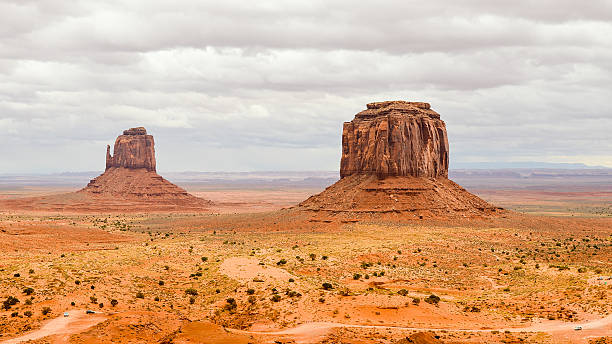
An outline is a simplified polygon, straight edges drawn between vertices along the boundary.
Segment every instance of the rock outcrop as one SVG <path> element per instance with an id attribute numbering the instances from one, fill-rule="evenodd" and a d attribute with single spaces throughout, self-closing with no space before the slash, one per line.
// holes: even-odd
<path id="1" fill-rule="evenodd" d="M 127 129 L 115 141 L 113 156 L 110 152 L 110 146 L 107 146 L 106 159 L 106 169 L 104 173 L 91 181 L 79 193 L 93 196 L 100 202 L 111 201 L 118 206 L 129 203 L 147 204 L 154 207 L 164 205 L 166 209 L 168 205 L 175 206 L 179 209 L 198 209 L 209 206 L 212 202 L 193 196 L 183 189 L 168 181 L 156 173 L 156 162 L 153 136 L 147 134 L 146 129 L 142 127 Z"/>
<path id="2" fill-rule="evenodd" d="M 153 136 L 147 134 L 146 128 L 141 127 L 125 130 L 122 135 L 117 138 L 114 145 L 114 156 L 110 155 L 110 146 L 107 146 L 106 161 L 106 170 L 115 167 L 122 167 L 132 169 L 144 168 L 148 171 L 156 171 L 156 165 L 154 145 L 154 141 Z"/>
<path id="3" fill-rule="evenodd" d="M 328 215 L 349 214 L 349 216 L 392 214 L 405 218 L 440 218 L 485 216 L 499 213 L 500 209 L 489 204 L 448 179 L 449 147 L 445 123 L 440 119 L 440 115 L 431 109 L 429 103 L 398 101 L 387 101 L 367 104 L 367 109 L 357 114 L 351 122 L 344 123 L 342 138 L 342 154 L 340 170 L 341 179 L 321 193 L 311 197 L 300 204 L 299 209 Z"/>
<path id="4" fill-rule="evenodd" d="M 404 176 L 427 177 L 448 177 L 449 147 L 445 123 L 440 119 L 440 115 L 430 108 L 430 104 L 420 102 L 388 101 L 368 104 L 367 109 L 357 114 L 352 121 L 344 123 L 342 139 L 342 154 L 340 170 L 341 178 L 355 174 L 374 174 L 381 178 L 392 176 Z"/>

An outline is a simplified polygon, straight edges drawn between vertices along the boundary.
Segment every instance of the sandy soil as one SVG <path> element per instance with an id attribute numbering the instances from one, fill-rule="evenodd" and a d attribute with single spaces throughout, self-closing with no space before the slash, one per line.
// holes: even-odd
<path id="1" fill-rule="evenodd" d="M 85 310 L 69 310 L 69 317 L 60 316 L 45 323 L 43 325 L 40 329 L 33 331 L 21 336 L 0 342 L 3 344 L 13 344 L 40 339 L 40 338 L 49 337 L 54 342 L 67 342 L 70 335 L 81 332 L 107 319 L 108 317 L 102 314 L 86 314 Z"/>
<path id="2" fill-rule="evenodd" d="M 460 218 L 449 222 L 441 219 L 402 219 L 401 216 L 372 217 L 347 222 L 345 217 L 327 216 L 324 221 L 313 213 L 297 209 L 251 213 L 257 206 L 230 206 L 216 213 L 189 212 L 103 213 L 32 213 L 24 210 L 0 213 L 0 302 L 11 296 L 20 299 L 8 309 L 0 310 L 0 340 L 37 336 L 39 342 L 66 341 L 71 343 L 149 343 L 150 342 L 271 343 L 274 342 L 327 342 L 391 344 L 417 331 L 433 331 L 445 343 L 588 343 L 592 338 L 611 336 L 612 285 L 599 283 L 598 276 L 612 276 L 612 218 L 540 217 L 510 213 L 502 218 Z M 97 309 L 109 314 L 97 323 L 65 324 L 61 322 L 73 321 L 71 309 Z M 277 207 L 292 195 L 269 202 L 264 198 L 273 196 L 266 190 L 258 201 L 254 190 L 246 203 Z M 239 194 L 219 195 L 219 200 L 238 201 Z M 51 307 L 51 315 L 42 315 L 42 308 Z M 70 321 L 60 315 L 67 310 L 71 312 Z M 438 301 L 427 302 L 434 295 Z"/>

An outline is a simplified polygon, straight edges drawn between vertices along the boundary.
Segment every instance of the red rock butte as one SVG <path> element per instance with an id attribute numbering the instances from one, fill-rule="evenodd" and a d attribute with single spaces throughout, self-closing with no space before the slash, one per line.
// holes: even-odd
<path id="1" fill-rule="evenodd" d="M 445 123 L 440 119 L 440 115 L 430 108 L 430 104 L 420 102 L 388 101 L 368 104 L 367 109 L 357 114 L 352 121 L 344 123 L 342 139 L 342 154 L 340 172 L 341 178 L 355 174 L 374 174 L 382 178 L 390 176 L 441 177 L 448 177 L 449 146 Z"/>
<path id="2" fill-rule="evenodd" d="M 99 198 L 107 198 L 155 204 L 169 204 L 186 207 L 209 205 L 211 202 L 193 196 L 183 189 L 168 181 L 156 173 L 156 162 L 153 136 L 147 134 L 146 128 L 141 127 L 126 130 L 116 139 L 112 157 L 110 153 L 110 146 L 107 146 L 106 159 L 106 169 L 104 173 L 91 181 L 85 188 L 79 191 Z"/>
<path id="3" fill-rule="evenodd" d="M 340 166 L 340 180 L 321 193 L 313 196 L 300 204 L 300 209 L 330 214 L 348 213 L 357 214 L 399 214 L 405 218 L 473 217 L 497 214 L 502 210 L 489 204 L 448 179 L 449 153 L 448 137 L 445 124 L 440 118 L 439 114 L 431 109 L 430 104 L 421 102 L 387 101 L 368 104 L 366 110 L 358 113 L 352 121 L 344 123 L 342 138 L 342 154 Z"/>

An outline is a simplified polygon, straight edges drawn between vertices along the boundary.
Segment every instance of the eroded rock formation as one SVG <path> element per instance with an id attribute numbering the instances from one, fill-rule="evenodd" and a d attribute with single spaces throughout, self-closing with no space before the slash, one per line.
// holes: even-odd
<path id="1" fill-rule="evenodd" d="M 398 101 L 387 101 L 367 104 L 367 109 L 357 114 L 351 122 L 344 123 L 342 138 L 342 154 L 340 170 L 340 180 L 321 193 L 311 197 L 300 204 L 300 209 L 315 212 L 324 216 L 345 214 L 352 216 L 392 214 L 406 218 L 466 217 L 489 215 L 498 213 L 500 209 L 489 204 L 448 179 L 449 153 L 449 146 L 445 123 L 440 119 L 440 115 L 431 109 L 429 103 Z"/>
<path id="2" fill-rule="evenodd" d="M 169 204 L 181 208 L 200 208 L 211 204 L 211 202 L 191 195 L 185 190 L 168 181 L 156 173 L 156 162 L 153 136 L 147 134 L 146 129 L 142 127 L 127 129 L 116 139 L 114 147 L 114 155 L 110 155 L 110 146 L 107 146 L 106 161 L 106 169 L 103 174 L 90 181 L 86 187 L 78 192 L 93 196 L 99 199 L 115 200 L 125 203 L 124 201 L 145 203 L 153 205 Z"/>
<path id="3" fill-rule="evenodd" d="M 132 169 L 144 168 L 149 171 L 156 171 L 156 165 L 154 145 L 154 141 L 153 136 L 147 134 L 146 129 L 142 127 L 125 130 L 122 135 L 117 138 L 114 145 L 114 156 L 110 155 L 110 146 L 107 146 L 106 161 L 106 170 L 113 167 L 122 167 Z"/>
<path id="4" fill-rule="evenodd" d="M 440 115 L 431 109 L 429 103 L 398 101 L 387 101 L 367 104 L 367 109 L 357 114 L 352 121 L 344 123 L 342 139 L 342 154 L 340 172 L 341 178 L 355 174 L 374 174 L 381 178 L 390 176 L 439 177 L 448 177 L 449 146 L 445 123 L 440 119 Z"/>

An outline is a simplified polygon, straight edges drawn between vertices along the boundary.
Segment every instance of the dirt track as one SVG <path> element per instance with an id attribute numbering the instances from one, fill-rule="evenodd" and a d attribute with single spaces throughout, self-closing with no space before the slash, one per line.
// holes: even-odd
<path id="1" fill-rule="evenodd" d="M 107 319 L 107 316 L 99 314 L 91 315 L 86 314 L 84 310 L 74 310 L 69 312 L 70 316 L 68 317 L 61 316 L 49 321 L 39 329 L 22 336 L 0 342 L 2 344 L 10 344 L 19 343 L 42 338 L 49 336 L 58 336 L 58 341 L 67 341 L 70 335 L 81 332 Z"/>
<path id="2" fill-rule="evenodd" d="M 380 325 L 362 325 L 346 324 L 331 322 L 315 322 L 303 324 L 292 328 L 278 331 L 244 331 L 229 329 L 228 330 L 236 333 L 266 335 L 286 335 L 296 337 L 298 343 L 305 343 L 322 338 L 331 330 L 335 328 L 389 329 L 412 331 L 427 331 L 466 332 L 494 332 L 492 331 L 519 333 L 522 332 L 543 332 L 551 334 L 558 337 L 561 336 L 567 338 L 587 340 L 589 338 L 607 336 L 612 336 L 612 315 L 593 321 L 578 323 L 568 323 L 556 321 L 534 324 L 527 327 L 519 327 L 488 329 L 461 329 L 439 328 L 403 327 L 390 326 Z M 578 326 L 583 328 L 579 331 L 574 330 Z"/>

